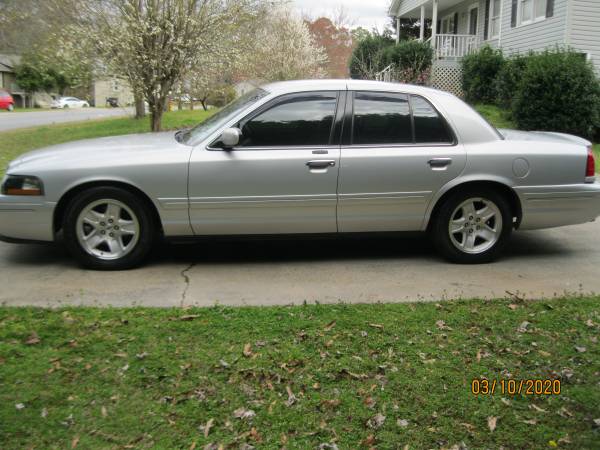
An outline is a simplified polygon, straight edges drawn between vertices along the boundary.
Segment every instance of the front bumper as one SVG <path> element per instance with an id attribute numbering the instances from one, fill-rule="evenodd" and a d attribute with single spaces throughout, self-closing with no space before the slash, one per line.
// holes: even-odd
<path id="1" fill-rule="evenodd" d="M 53 214 L 55 206 L 55 202 L 46 202 L 43 197 L 33 197 L 9 196 L 0 195 L 0 235 L 6 241 L 54 241 L 53 224 Z"/>
<path id="2" fill-rule="evenodd" d="M 547 228 L 578 224 L 593 221 L 600 216 L 600 182 L 571 185 L 553 186 L 528 186 L 515 188 L 520 198 L 522 207 L 522 219 L 519 229 L 527 230 Z"/>

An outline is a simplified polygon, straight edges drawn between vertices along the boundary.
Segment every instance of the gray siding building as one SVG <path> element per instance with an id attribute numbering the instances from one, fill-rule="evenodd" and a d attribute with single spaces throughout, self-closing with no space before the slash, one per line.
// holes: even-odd
<path id="1" fill-rule="evenodd" d="M 393 0 L 389 10 L 390 16 L 397 18 L 418 18 L 423 25 L 425 19 L 431 19 L 431 36 L 429 40 L 435 50 L 435 60 L 431 82 L 438 87 L 453 91 L 457 91 L 457 82 L 460 78 L 460 59 L 468 53 L 486 44 L 503 50 L 505 54 L 524 53 L 554 48 L 571 48 L 582 53 L 592 62 L 598 75 L 600 76 L 600 0 Z M 426 38 L 422 24 L 421 39 Z"/>

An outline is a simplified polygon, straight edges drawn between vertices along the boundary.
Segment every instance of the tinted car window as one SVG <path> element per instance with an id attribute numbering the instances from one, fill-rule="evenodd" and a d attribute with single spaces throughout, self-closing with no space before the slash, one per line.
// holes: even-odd
<path id="1" fill-rule="evenodd" d="M 240 146 L 301 146 L 328 145 L 337 102 L 337 92 L 319 92 L 313 93 L 293 94 L 285 97 L 272 107 L 249 120 L 241 123 L 242 138 Z"/>
<path id="2" fill-rule="evenodd" d="M 414 120 L 415 138 L 415 143 L 452 143 L 453 139 L 444 120 L 430 103 L 422 97 L 413 95 L 411 97 L 411 103 Z"/>
<path id="3" fill-rule="evenodd" d="M 357 92 L 354 99 L 353 144 L 395 144 L 412 143 L 412 129 L 408 99 L 407 95 L 386 93 Z"/>

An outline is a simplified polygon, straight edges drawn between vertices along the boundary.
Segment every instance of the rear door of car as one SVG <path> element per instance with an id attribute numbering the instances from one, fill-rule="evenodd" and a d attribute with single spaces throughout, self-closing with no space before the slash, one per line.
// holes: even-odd
<path id="1" fill-rule="evenodd" d="M 336 216 L 338 171 L 340 150 L 340 136 L 345 92 L 331 91 L 316 91 L 289 94 L 279 96 L 251 113 L 234 126 L 240 129 L 242 134 L 240 144 L 232 149 L 225 149 L 218 140 L 206 148 L 194 150 L 190 163 L 189 180 L 190 221 L 196 235 L 230 234 L 328 233 L 337 231 Z M 342 112 L 337 113 L 339 102 Z"/>
<path id="2" fill-rule="evenodd" d="M 341 152 L 340 173 L 338 188 L 338 228 L 340 232 L 384 231 L 409 231 L 421 229 L 427 206 L 433 195 L 443 186 L 461 173 L 466 163 L 466 155 L 463 146 L 458 143 L 454 134 L 447 122 L 430 101 L 423 96 L 394 92 L 355 91 L 348 91 Z"/>

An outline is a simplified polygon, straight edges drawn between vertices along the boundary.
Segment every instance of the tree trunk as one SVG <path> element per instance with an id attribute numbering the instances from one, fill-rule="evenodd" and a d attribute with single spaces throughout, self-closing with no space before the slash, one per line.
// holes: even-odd
<path id="1" fill-rule="evenodd" d="M 151 131 L 156 132 L 161 131 L 162 120 L 163 114 L 165 110 L 168 99 L 168 97 L 154 97 L 153 99 L 149 99 L 149 103 L 151 118 Z"/>
<path id="2" fill-rule="evenodd" d="M 140 119 L 144 118 L 146 114 L 145 111 L 145 104 L 143 95 L 139 94 L 134 94 L 135 110 L 135 117 L 136 119 Z"/>
<path id="3" fill-rule="evenodd" d="M 178 111 L 181 111 L 183 106 L 181 98 L 179 98 L 178 101 Z"/>
<path id="4" fill-rule="evenodd" d="M 206 110 L 207 112 L 206 98 L 202 99 L 200 99 L 202 106 L 205 112 Z"/>

